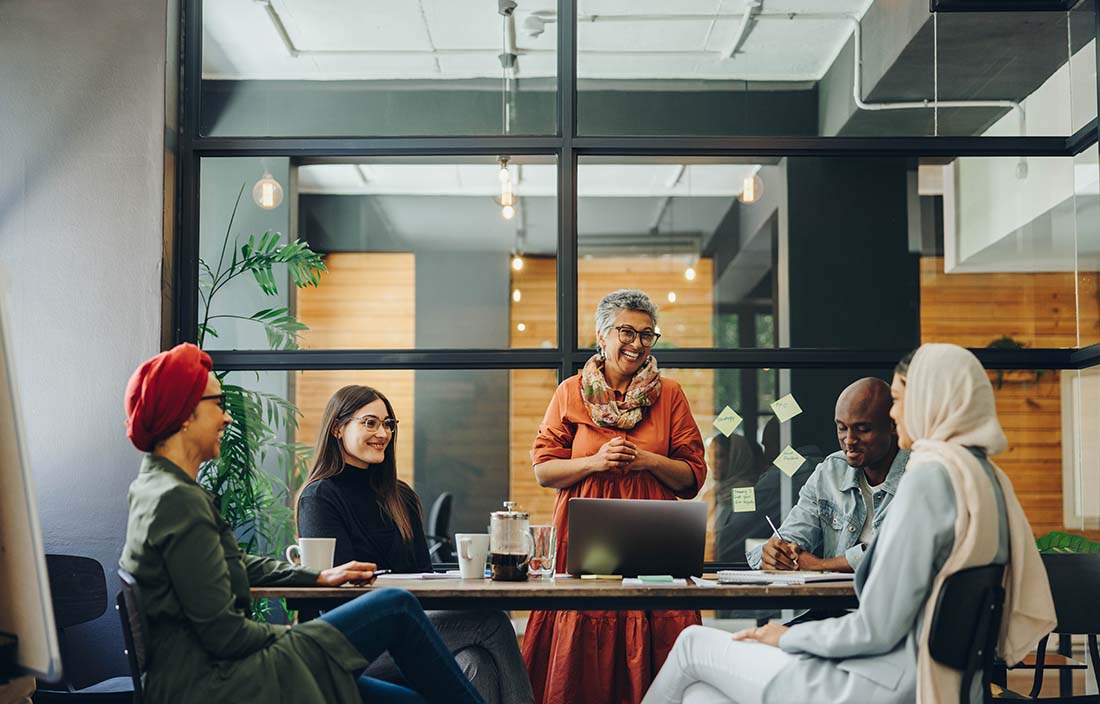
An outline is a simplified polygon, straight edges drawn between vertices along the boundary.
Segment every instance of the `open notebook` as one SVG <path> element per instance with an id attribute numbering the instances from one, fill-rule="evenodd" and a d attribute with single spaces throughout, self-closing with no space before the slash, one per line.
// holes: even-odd
<path id="1" fill-rule="evenodd" d="M 753 570 L 722 570 L 717 573 L 719 584 L 775 584 L 794 585 L 821 582 L 832 582 L 851 581 L 855 578 L 853 573 L 827 572 L 769 572 Z"/>

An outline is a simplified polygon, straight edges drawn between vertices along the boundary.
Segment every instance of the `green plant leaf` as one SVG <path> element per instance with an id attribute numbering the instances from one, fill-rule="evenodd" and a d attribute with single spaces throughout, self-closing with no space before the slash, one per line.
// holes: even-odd
<path id="1" fill-rule="evenodd" d="M 1091 541 L 1083 536 L 1059 531 L 1053 531 L 1036 539 L 1036 545 L 1040 553 L 1100 553 L 1100 542 Z"/>

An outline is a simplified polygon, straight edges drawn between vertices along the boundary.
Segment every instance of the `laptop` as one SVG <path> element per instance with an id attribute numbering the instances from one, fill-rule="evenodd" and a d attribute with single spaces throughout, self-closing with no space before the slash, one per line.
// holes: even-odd
<path id="1" fill-rule="evenodd" d="M 607 499 L 571 498 L 568 505 L 567 571 L 571 574 L 612 574 L 632 577 L 639 575 L 671 575 L 675 577 L 702 576 L 706 533 L 707 505 L 697 501 Z"/>

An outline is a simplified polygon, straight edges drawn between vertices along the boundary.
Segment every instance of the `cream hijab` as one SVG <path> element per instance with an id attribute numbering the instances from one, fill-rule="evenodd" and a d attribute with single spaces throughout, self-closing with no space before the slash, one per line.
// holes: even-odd
<path id="1" fill-rule="evenodd" d="M 936 576 L 925 609 L 919 643 L 927 643 L 938 594 L 946 577 L 960 570 L 992 563 L 998 549 L 999 532 L 996 496 L 978 460 L 966 448 L 981 448 L 988 456 L 1004 451 L 1008 443 L 997 418 L 993 390 L 983 367 L 973 354 L 963 348 L 948 344 L 925 344 L 917 350 L 907 372 L 904 402 L 904 425 L 914 443 L 907 471 L 920 471 L 922 465 L 939 464 L 947 469 L 956 497 L 957 509 L 954 546 L 941 571 Z M 1006 475 L 994 464 L 994 471 L 1004 496 L 1009 534 L 1010 557 L 1005 578 L 1006 601 L 997 650 L 1009 664 L 1018 663 L 1056 624 L 1055 611 L 1045 570 L 1035 544 L 1032 530 Z M 918 654 L 917 702 L 942 702 L 954 700 L 960 687 L 961 673 L 934 661 L 924 646 Z"/>

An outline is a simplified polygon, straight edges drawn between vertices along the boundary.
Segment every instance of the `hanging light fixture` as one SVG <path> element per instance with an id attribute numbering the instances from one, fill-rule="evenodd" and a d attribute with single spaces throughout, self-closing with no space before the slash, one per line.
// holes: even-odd
<path id="1" fill-rule="evenodd" d="M 675 303 L 677 299 L 677 294 L 673 291 L 669 291 L 667 295 L 667 299 L 669 303 Z"/>
<path id="2" fill-rule="evenodd" d="M 741 203 L 750 204 L 757 202 L 763 195 L 764 189 L 763 180 L 755 173 L 744 178 L 742 191 L 737 198 Z"/>
<path id="3" fill-rule="evenodd" d="M 512 300 L 517 303 L 521 301 L 522 295 L 520 289 L 517 288 L 513 290 L 512 296 Z"/>
<path id="4" fill-rule="evenodd" d="M 688 266 L 684 272 L 685 279 L 689 281 L 693 281 L 696 279 L 697 273 L 693 266 Z"/>
<path id="5" fill-rule="evenodd" d="M 506 220 L 511 220 L 515 215 L 515 202 L 510 173 L 508 169 L 508 157 L 500 157 L 499 162 L 499 167 L 498 178 L 500 182 L 500 192 L 499 203 L 501 207 L 501 215 Z"/>
<path id="6" fill-rule="evenodd" d="M 511 262 L 512 270 L 518 271 L 522 270 L 524 266 L 524 261 L 521 255 L 518 252 L 513 255 Z"/>
<path id="7" fill-rule="evenodd" d="M 265 170 L 263 176 L 256 183 L 252 191 L 252 197 L 255 203 L 261 208 L 269 210 L 277 208 L 282 202 L 284 193 L 283 188 L 279 182 L 275 179 L 269 171 Z"/>

